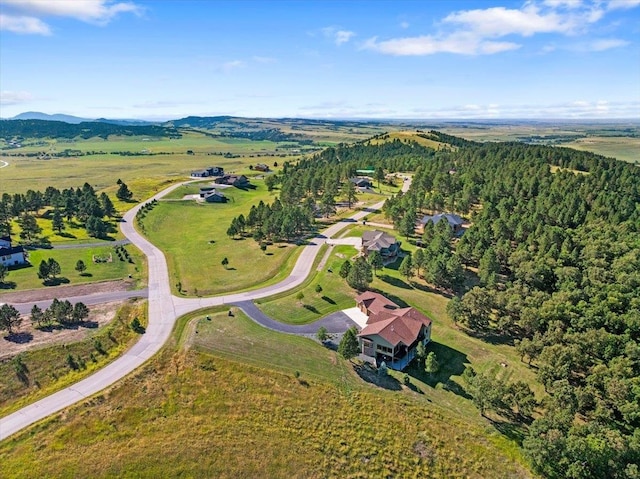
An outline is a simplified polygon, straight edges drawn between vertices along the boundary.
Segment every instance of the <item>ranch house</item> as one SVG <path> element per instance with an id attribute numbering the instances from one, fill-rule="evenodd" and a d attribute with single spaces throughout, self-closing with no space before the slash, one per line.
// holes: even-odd
<path id="1" fill-rule="evenodd" d="M 368 318 L 365 326 L 358 335 L 362 354 L 373 359 L 378 366 L 383 362 L 392 369 L 402 371 L 416 355 L 416 348 L 419 343 L 427 344 L 431 338 L 431 320 L 413 307 L 402 308 L 384 296 L 374 292 L 368 291 L 356 296 L 356 305 Z"/>

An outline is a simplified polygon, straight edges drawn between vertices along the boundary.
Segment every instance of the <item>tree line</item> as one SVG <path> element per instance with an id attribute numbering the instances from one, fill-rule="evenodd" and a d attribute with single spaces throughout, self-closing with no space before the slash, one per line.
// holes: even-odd
<path id="1" fill-rule="evenodd" d="M 30 244 L 39 240 L 42 229 L 36 221 L 36 217 L 43 208 L 47 208 L 42 217 L 51 219 L 52 229 L 60 235 L 66 228 L 64 220 L 70 221 L 75 218 L 80 224 L 84 226 L 91 237 L 104 238 L 112 228 L 103 218 L 113 219 L 118 215 L 113 203 L 108 195 L 104 191 L 98 196 L 93 187 L 86 182 L 82 187 L 59 190 L 52 186 L 48 186 L 44 192 L 29 189 L 25 194 L 18 193 L 11 195 L 7 193 L 3 193 L 0 199 L 0 235 L 9 237 L 12 233 L 12 221 L 15 217 L 21 229 L 20 238 L 23 243 Z M 132 193 L 124 182 L 118 180 L 119 186 L 116 196 L 123 201 L 129 201 L 132 197 Z"/>

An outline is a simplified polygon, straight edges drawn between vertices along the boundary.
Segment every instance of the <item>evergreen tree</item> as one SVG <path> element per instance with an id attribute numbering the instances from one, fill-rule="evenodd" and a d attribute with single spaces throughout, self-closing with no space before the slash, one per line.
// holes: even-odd
<path id="1" fill-rule="evenodd" d="M 348 207 L 351 208 L 353 202 L 357 201 L 357 196 L 355 184 L 351 180 L 347 179 L 343 187 L 344 198 L 348 203 Z"/>
<path id="2" fill-rule="evenodd" d="M 379 251 L 372 251 L 368 256 L 367 260 L 373 270 L 374 274 L 376 274 L 377 270 L 382 269 L 384 265 L 382 256 Z"/>
<path id="3" fill-rule="evenodd" d="M 33 305 L 30 318 L 32 323 L 37 326 L 39 327 L 43 326 L 44 323 L 46 318 L 44 313 L 40 307 L 36 305 Z"/>
<path id="4" fill-rule="evenodd" d="M 352 288 L 364 291 L 373 280 L 372 269 L 368 262 L 362 257 L 357 257 L 346 278 L 347 282 Z"/>
<path id="5" fill-rule="evenodd" d="M 410 255 L 408 255 L 404 257 L 400 266 L 399 271 L 402 275 L 406 277 L 409 282 L 413 276 L 414 272 L 414 270 L 412 260 Z"/>
<path id="6" fill-rule="evenodd" d="M 432 350 L 426 357 L 425 362 L 425 370 L 431 377 L 438 372 L 440 367 L 435 354 Z"/>
<path id="7" fill-rule="evenodd" d="M 45 281 L 50 278 L 50 270 L 48 262 L 43 259 L 40 263 L 39 265 L 38 274 L 38 278 L 39 278 Z"/>
<path id="8" fill-rule="evenodd" d="M 133 195 L 133 193 L 129 190 L 127 185 L 123 182 L 120 182 L 119 187 L 117 191 L 116 196 L 119 200 L 124 201 L 128 201 L 132 199 Z"/>
<path id="9" fill-rule="evenodd" d="M 61 212 L 58 208 L 55 208 L 52 217 L 52 226 L 53 230 L 57 232 L 58 234 L 62 232 L 65 228 Z"/>
<path id="10" fill-rule="evenodd" d="M 490 287 L 495 285 L 497 278 L 497 274 L 500 270 L 500 266 L 494 249 L 491 247 L 485 251 L 480 260 L 478 272 L 481 285 Z"/>
<path id="11" fill-rule="evenodd" d="M 352 268 L 352 263 L 347 258 L 342 264 L 340 269 L 339 274 L 341 277 L 346 279 L 349 273 Z"/>
<path id="12" fill-rule="evenodd" d="M 0 283 L 4 283 L 4 281 L 6 278 L 9 272 L 8 267 L 5 265 L 1 263 L 0 264 Z"/>
<path id="13" fill-rule="evenodd" d="M 358 355 L 360 351 L 360 349 L 357 337 L 357 331 L 355 327 L 351 327 L 344 334 L 339 344 L 338 349 L 338 353 L 345 359 L 349 360 Z"/>
<path id="14" fill-rule="evenodd" d="M 8 304 L 2 304 L 0 307 L 0 330 L 6 330 L 10 336 L 13 333 L 14 329 L 19 327 L 22 321 L 20 314 L 17 309 L 13 306 Z"/>
<path id="15" fill-rule="evenodd" d="M 116 214 L 116 210 L 111 200 L 108 195 L 103 191 L 100 196 L 100 201 L 103 213 L 106 217 L 113 218 Z"/>
<path id="16" fill-rule="evenodd" d="M 61 268 L 59 263 L 53 258 L 49 258 L 47 262 L 48 272 L 49 277 L 55 278 L 57 275 L 61 274 Z"/>
<path id="17" fill-rule="evenodd" d="M 86 265 L 83 260 L 82 261 L 81 259 L 77 261 L 75 268 L 75 270 L 79 272 L 81 276 L 84 272 L 87 268 Z"/>

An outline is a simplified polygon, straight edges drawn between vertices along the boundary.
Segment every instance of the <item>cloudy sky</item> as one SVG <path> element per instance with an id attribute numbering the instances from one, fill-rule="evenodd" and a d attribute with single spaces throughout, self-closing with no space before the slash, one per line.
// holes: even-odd
<path id="1" fill-rule="evenodd" d="M 485 118 L 640 118 L 640 0 L 314 1 L 218 1 L 0 0 L 0 117 L 7 118 L 28 110 L 90 117 L 165 119 L 191 115 L 227 115 L 270 117 L 393 118 L 471 119 Z"/>

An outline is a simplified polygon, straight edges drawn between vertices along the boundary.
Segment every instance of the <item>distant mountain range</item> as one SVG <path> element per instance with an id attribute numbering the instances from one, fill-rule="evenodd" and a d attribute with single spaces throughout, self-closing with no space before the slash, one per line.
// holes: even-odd
<path id="1" fill-rule="evenodd" d="M 119 125 L 139 126 L 154 125 L 160 124 L 163 122 L 153 122 L 144 120 L 124 119 L 108 119 L 104 118 L 94 119 L 84 118 L 71 115 L 61 114 L 46 114 L 46 113 L 30 111 L 30 112 L 21 113 L 7 120 L 35 120 L 56 121 L 60 121 L 71 124 L 78 124 L 84 122 L 94 122 L 107 123 Z"/>

